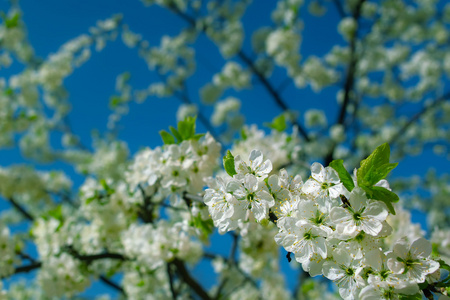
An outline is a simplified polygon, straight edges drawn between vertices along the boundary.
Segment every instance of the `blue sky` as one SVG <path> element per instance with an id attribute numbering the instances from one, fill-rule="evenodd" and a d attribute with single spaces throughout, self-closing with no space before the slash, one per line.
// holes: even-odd
<path id="1" fill-rule="evenodd" d="M 28 36 L 38 56 L 45 57 L 54 52 L 64 43 L 77 36 L 88 32 L 89 27 L 94 26 L 97 20 L 105 19 L 117 13 L 123 14 L 123 22 L 129 25 L 131 30 L 140 34 L 153 45 L 158 45 L 162 35 L 176 35 L 186 23 L 169 11 L 156 6 L 146 7 L 138 0 L 103 0 L 22 0 L 20 4 L 25 22 L 28 27 Z M 70 94 L 70 100 L 73 106 L 70 118 L 75 133 L 80 135 L 84 144 L 90 145 L 90 134 L 93 127 L 104 133 L 106 128 L 109 98 L 115 94 L 115 81 L 118 74 L 129 71 L 132 76 L 130 84 L 137 89 L 141 89 L 158 80 L 157 76 L 150 71 L 142 59 L 138 57 L 137 50 L 128 48 L 119 40 L 108 43 L 105 49 L 99 53 L 94 51 L 90 60 L 67 79 L 65 85 Z M 131 103 L 130 112 L 121 123 L 123 128 L 118 137 L 128 142 L 132 154 L 144 146 L 154 147 L 162 144 L 158 131 L 176 123 L 175 108 L 180 104 L 179 100 L 172 98 L 159 99 L 151 98 L 142 104 Z M 303 56 L 313 55 L 322 56 L 335 44 L 346 44 L 337 33 L 338 15 L 332 7 L 324 19 L 307 16 L 305 7 L 304 12 L 305 29 L 301 49 Z M 290 107 L 301 112 L 313 107 L 324 109 L 331 123 L 335 120 L 337 115 L 336 88 L 326 89 L 319 94 L 314 93 L 310 88 L 299 90 L 291 85 L 281 94 Z M 199 101 L 198 89 L 211 79 L 214 73 L 220 70 L 224 63 L 217 48 L 203 35 L 196 44 L 198 62 L 196 75 L 188 81 L 190 96 L 195 103 Z M 281 112 L 260 84 L 255 83 L 255 88 L 237 93 L 229 92 L 225 95 L 237 95 L 242 101 L 248 124 L 254 123 L 261 124 L 270 120 Z M 422 156 L 405 159 L 394 172 L 394 176 L 423 175 L 430 166 L 437 169 L 438 173 L 446 172 L 450 166 L 449 161 L 426 152 Z M 250 54 L 250 34 L 257 28 L 265 24 L 270 24 L 270 12 L 275 6 L 275 1 L 260 1 L 252 2 L 244 17 L 246 36 L 244 47 L 246 53 Z M 1 150 L 0 162 L 2 166 L 26 162 L 16 150 Z M 75 185 L 81 184 L 82 177 L 74 175 L 73 170 L 59 163 L 54 165 L 36 165 L 41 169 L 60 168 L 75 176 Z M 280 85 L 285 77 L 283 71 L 277 70 L 270 80 L 276 86 Z M 17 64 L 3 74 L 18 71 L 23 67 Z M 6 10 L 8 6 L 7 1 L 0 0 L 0 10 Z M 424 218 L 419 214 L 414 214 L 415 220 L 424 224 Z M 202 273 L 205 269 L 199 268 L 195 273 Z M 199 131 L 204 131 L 203 126 L 199 124 Z M 211 109 L 206 107 L 205 112 L 210 113 Z M 90 290 L 90 295 L 97 292 Z"/>

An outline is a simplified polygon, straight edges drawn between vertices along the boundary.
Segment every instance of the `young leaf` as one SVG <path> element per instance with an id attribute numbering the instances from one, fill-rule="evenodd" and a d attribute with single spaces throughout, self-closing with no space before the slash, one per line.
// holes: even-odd
<path id="1" fill-rule="evenodd" d="M 399 299 L 402 300 L 422 300 L 422 295 L 419 293 L 417 293 L 413 295 L 399 294 Z"/>
<path id="2" fill-rule="evenodd" d="M 247 135 L 245 129 L 242 129 L 240 133 L 241 133 L 241 137 L 243 141 L 244 139 L 244 142 L 247 138 Z"/>
<path id="3" fill-rule="evenodd" d="M 110 98 L 110 102 L 109 104 L 110 108 L 114 109 L 115 108 L 122 103 L 122 98 L 119 96 L 113 96 Z"/>
<path id="4" fill-rule="evenodd" d="M 167 132 L 168 131 L 162 130 L 158 132 L 159 133 L 164 143 L 164 144 L 168 145 L 169 144 L 174 144 L 175 142 L 175 141 L 174 137 Z"/>
<path id="5" fill-rule="evenodd" d="M 115 191 L 108 185 L 105 179 L 101 179 L 100 182 L 100 183 L 104 189 L 106 191 L 107 195 L 111 195 L 114 194 Z"/>
<path id="6" fill-rule="evenodd" d="M 362 188 L 366 191 L 367 195 L 370 199 L 373 199 L 383 201 L 386 205 L 389 211 L 394 215 L 395 215 L 395 210 L 392 204 L 392 202 L 397 202 L 399 201 L 399 197 L 394 193 L 390 191 L 383 187 L 376 186 L 368 187 L 363 186 Z"/>
<path id="7" fill-rule="evenodd" d="M 169 128 L 172 134 L 177 140 L 178 143 L 181 143 L 183 141 L 182 137 L 178 131 L 178 130 L 173 127 L 174 126 L 169 126 Z"/>
<path id="8" fill-rule="evenodd" d="M 192 222 L 194 227 L 198 228 L 203 234 L 206 238 L 208 236 L 213 232 L 214 226 L 212 219 L 203 220 L 201 217 L 200 212 L 196 217 L 192 217 Z"/>
<path id="9" fill-rule="evenodd" d="M 178 124 L 178 131 L 180 134 L 182 138 L 182 140 L 188 140 L 192 138 L 195 134 L 195 124 L 196 118 L 194 117 L 186 117 L 183 121 L 179 121 Z"/>
<path id="10" fill-rule="evenodd" d="M 7 16 L 4 21 L 5 23 L 5 27 L 9 29 L 12 28 L 17 27 L 19 23 L 20 15 L 19 13 L 15 13 L 14 16 L 8 19 Z"/>
<path id="11" fill-rule="evenodd" d="M 194 140 L 198 140 L 202 137 L 206 135 L 204 134 L 196 134 L 191 138 Z"/>
<path id="12" fill-rule="evenodd" d="M 188 139 L 188 133 L 189 129 L 188 128 L 189 125 L 183 120 L 184 121 L 179 121 L 178 124 L 177 129 L 181 137 L 181 141 L 184 140 Z"/>
<path id="13" fill-rule="evenodd" d="M 226 172 L 231 176 L 237 174 L 235 167 L 234 157 L 230 151 L 228 150 L 226 155 L 223 158 L 223 164 Z"/>
<path id="14" fill-rule="evenodd" d="M 272 121 L 272 123 L 266 123 L 265 126 L 270 127 L 268 128 L 274 129 L 280 132 L 283 132 L 287 127 L 285 116 L 284 114 L 279 115 L 281 116 L 275 117 Z"/>
<path id="15" fill-rule="evenodd" d="M 345 168 L 343 164 L 343 160 L 339 159 L 340 160 L 333 160 L 330 164 L 330 165 L 338 174 L 341 181 L 347 190 L 351 192 L 354 188 L 354 184 L 353 180 L 351 176 Z"/>
<path id="16" fill-rule="evenodd" d="M 390 148 L 388 144 L 384 143 L 376 148 L 371 155 L 361 162 L 361 166 L 357 172 L 357 180 L 359 186 L 371 186 L 375 184 L 380 180 L 385 178 L 391 169 L 392 170 L 397 165 L 393 164 L 389 164 Z M 384 165 L 391 165 L 389 166 Z"/>

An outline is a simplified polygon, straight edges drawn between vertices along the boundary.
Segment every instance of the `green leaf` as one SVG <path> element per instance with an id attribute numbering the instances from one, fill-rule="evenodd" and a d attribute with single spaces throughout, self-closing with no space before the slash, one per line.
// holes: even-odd
<path id="1" fill-rule="evenodd" d="M 101 184 L 103 188 L 106 192 L 108 196 L 114 194 L 115 192 L 115 190 L 110 187 L 107 183 L 105 179 L 101 179 L 100 181 L 100 185 Z"/>
<path id="2" fill-rule="evenodd" d="M 388 163 L 382 165 L 378 167 L 375 166 L 370 173 L 367 174 L 365 180 L 371 184 L 372 185 L 376 184 L 378 182 L 386 177 L 392 169 L 393 169 L 399 164 L 397 163 Z"/>
<path id="3" fill-rule="evenodd" d="M 48 216 L 57 220 L 62 221 L 63 219 L 62 207 L 63 206 L 59 205 L 58 206 L 47 212 Z"/>
<path id="4" fill-rule="evenodd" d="M 422 290 L 426 289 L 429 285 L 429 283 L 425 281 L 426 282 L 420 283 L 418 283 L 419 289 Z"/>
<path id="5" fill-rule="evenodd" d="M 357 172 L 357 180 L 359 186 L 371 186 L 375 184 L 380 180 L 385 178 L 391 169 L 392 170 L 397 165 L 393 164 L 389 164 L 390 148 L 388 144 L 384 143 L 376 148 L 369 157 L 361 161 L 360 167 Z"/>
<path id="6" fill-rule="evenodd" d="M 235 167 L 234 157 L 230 151 L 228 150 L 226 155 L 223 158 L 223 164 L 226 172 L 231 176 L 237 174 Z"/>
<path id="7" fill-rule="evenodd" d="M 124 81 L 129 81 L 131 77 L 131 73 L 129 72 L 125 72 L 121 74 Z"/>
<path id="8" fill-rule="evenodd" d="M 117 107 L 117 106 L 121 104 L 122 100 L 123 99 L 119 96 L 112 96 L 110 99 L 109 106 L 113 109 Z"/>
<path id="9" fill-rule="evenodd" d="M 413 295 L 399 294 L 399 299 L 404 300 L 422 300 L 422 295 L 419 293 Z"/>
<path id="10" fill-rule="evenodd" d="M 142 280 L 136 284 L 137 287 L 141 287 L 145 286 L 145 282 Z"/>
<path id="11" fill-rule="evenodd" d="M 6 96 L 12 96 L 14 93 L 13 89 L 10 88 L 6 88 L 4 92 Z"/>
<path id="12" fill-rule="evenodd" d="M 386 177 L 398 164 L 396 163 L 389 163 L 390 151 L 389 144 L 385 143 L 375 149 L 370 156 L 361 162 L 361 166 L 357 171 L 357 181 L 359 186 L 364 189 L 367 194 L 368 198 L 383 201 L 386 205 L 391 213 L 395 215 L 395 209 L 391 202 L 395 202 L 399 201 L 399 197 L 394 193 L 382 187 L 374 186 L 378 182 Z"/>
<path id="13" fill-rule="evenodd" d="M 197 216 L 192 218 L 192 220 L 193 226 L 194 226 L 200 230 L 206 237 L 210 235 L 213 231 L 214 229 L 214 225 L 212 219 L 203 220 L 201 217 L 200 212 Z"/>
<path id="14" fill-rule="evenodd" d="M 338 174 L 341 181 L 347 190 L 351 192 L 352 191 L 354 187 L 354 183 L 352 178 L 348 171 L 345 168 L 343 164 L 343 160 L 339 159 L 340 160 L 334 160 L 329 164 Z"/>
<path id="15" fill-rule="evenodd" d="M 195 134 L 195 123 L 196 119 L 197 118 L 188 116 L 188 117 L 185 118 L 185 120 L 181 121 L 178 122 L 178 130 L 183 140 L 188 140 L 192 138 Z"/>
<path id="16" fill-rule="evenodd" d="M 173 136 L 165 130 L 160 130 L 159 133 L 165 145 L 166 144 L 175 144 L 175 140 Z"/>
<path id="17" fill-rule="evenodd" d="M 275 117 L 272 121 L 272 123 L 265 123 L 265 127 L 266 126 L 272 129 L 276 130 L 280 132 L 283 132 L 287 127 L 285 116 L 286 115 L 282 114 L 279 116 Z"/>
<path id="18" fill-rule="evenodd" d="M 449 265 L 442 260 L 437 260 L 437 261 L 440 265 L 440 269 L 444 269 L 450 272 L 450 265 Z M 450 277 L 450 274 L 449 275 Z"/>
<path id="19" fill-rule="evenodd" d="M 446 278 L 443 279 L 439 282 L 434 284 L 438 287 L 440 287 L 449 288 L 450 286 L 450 273 L 449 273 Z M 450 266 L 447 264 L 442 260 L 436 260 L 440 265 L 440 269 L 444 269 L 450 272 Z"/>
<path id="20" fill-rule="evenodd" d="M 397 202 L 399 201 L 399 197 L 394 193 L 390 191 L 383 187 L 375 186 L 368 187 L 366 186 L 362 186 L 362 187 L 367 194 L 368 198 L 383 201 L 386 205 L 390 213 L 394 215 L 396 214 L 395 211 L 394 207 L 391 202 Z"/>
<path id="21" fill-rule="evenodd" d="M 183 140 L 182 136 L 180 134 L 177 129 L 176 130 L 173 126 L 169 126 L 169 128 L 173 135 L 177 140 L 178 143 L 181 143 Z M 175 141 L 174 142 L 175 144 Z"/>
<path id="22" fill-rule="evenodd" d="M 5 27 L 9 29 L 12 28 L 17 27 L 19 23 L 20 15 L 19 13 L 16 13 L 10 18 L 5 17 L 4 21 L 5 25 Z"/>
<path id="23" fill-rule="evenodd" d="M 198 140 L 202 137 L 206 135 L 204 134 L 195 134 L 192 138 L 192 139 L 197 140 Z"/>
<path id="24" fill-rule="evenodd" d="M 303 295 L 307 295 L 308 293 L 316 288 L 315 280 L 313 280 L 309 279 L 305 281 L 304 284 L 301 285 L 301 291 Z"/>
<path id="25" fill-rule="evenodd" d="M 248 137 L 246 133 L 245 129 L 242 129 L 240 133 L 241 135 L 242 140 L 244 140 L 245 141 Z"/>
<path id="26" fill-rule="evenodd" d="M 90 204 L 92 201 L 96 200 L 98 196 L 96 192 L 95 195 L 86 199 L 86 205 Z"/>

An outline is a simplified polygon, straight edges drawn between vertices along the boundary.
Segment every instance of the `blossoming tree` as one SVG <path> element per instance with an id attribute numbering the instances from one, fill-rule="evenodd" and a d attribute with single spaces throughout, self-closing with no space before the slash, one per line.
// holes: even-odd
<path id="1" fill-rule="evenodd" d="M 82 299 L 82 294 L 91 284 L 103 284 L 112 291 L 109 295 L 98 295 L 97 299 L 107 299 L 112 295 L 122 299 L 360 299 L 446 299 L 450 286 L 449 177 L 430 172 L 421 177 L 385 179 L 401 160 L 430 148 L 444 160 L 448 158 L 450 111 L 448 80 L 450 73 L 450 5 L 434 0 L 333 0 L 277 0 L 270 23 L 251 33 L 251 50 L 244 47 L 244 15 L 251 1 L 142 0 L 143 5 L 159 5 L 186 23 L 176 36 L 163 36 L 160 45 L 152 45 L 117 16 L 99 22 L 86 33 L 69 41 L 45 59 L 36 56 L 30 43 L 18 4 L 12 1 L 9 11 L 3 13 L 0 28 L 0 67 L 7 69 L 16 62 L 24 66 L 23 71 L 0 78 L 0 146 L 17 148 L 28 161 L 52 164 L 61 161 L 75 169 L 84 179 L 78 186 L 64 171 L 40 171 L 31 165 L 12 165 L 0 168 L 0 194 L 5 207 L 0 217 L 0 274 L 2 281 L 0 299 Z M 91 50 L 101 51 L 108 42 L 120 38 L 127 47 L 136 48 L 147 65 L 161 78 L 143 90 L 132 88 L 129 72 L 116 77 L 117 94 L 111 97 L 108 133 L 94 136 L 90 147 L 72 130 L 69 121 L 71 107 L 63 81 L 91 57 Z M 147 101 L 152 97 L 179 98 L 176 127 L 160 128 L 161 146 L 129 154 L 127 143 L 117 138 L 120 120 L 130 109 L 130 103 Z M 332 46 L 324 56 L 301 56 L 302 34 L 310 29 L 305 14 L 324 19 L 330 11 L 340 16 L 338 30 L 345 44 Z M 240 101 L 257 101 L 229 96 L 229 90 L 249 89 L 258 85 L 281 110 L 263 125 L 246 125 Z M 226 62 L 193 98 L 186 90 L 197 71 L 195 50 L 201 38 L 209 39 Z M 315 107 L 299 113 L 282 94 L 288 86 L 296 90 L 310 89 L 335 93 L 336 118 L 327 120 L 325 112 Z M 427 212 L 430 231 L 426 233 L 410 219 L 412 206 Z M 193 269 L 203 261 L 212 265 L 214 274 L 193 275 Z M 207 249 L 212 237 L 228 249 L 220 252 Z M 297 268 L 295 277 L 283 275 L 282 264 Z M 35 275 L 27 284 L 16 279 L 28 271 Z M 203 278 L 213 275 L 217 281 L 212 287 L 204 285 Z M 285 76 L 282 86 L 274 86 L 274 77 Z M 61 143 L 56 147 L 51 138 L 60 135 Z M 286 283 L 295 281 L 294 290 Z"/>

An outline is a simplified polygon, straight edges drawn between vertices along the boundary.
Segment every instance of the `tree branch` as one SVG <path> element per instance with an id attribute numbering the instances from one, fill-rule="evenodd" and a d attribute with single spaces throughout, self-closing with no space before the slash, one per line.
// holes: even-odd
<path id="1" fill-rule="evenodd" d="M 190 193 L 185 193 L 184 192 L 183 197 L 193 201 L 198 202 L 203 204 L 204 203 L 203 201 L 203 197 L 198 195 L 188 194 Z"/>
<path id="2" fill-rule="evenodd" d="M 117 291 L 119 291 L 121 294 L 126 295 L 126 294 L 124 290 L 121 286 L 102 275 L 100 275 L 99 278 L 102 282 L 111 287 Z"/>
<path id="3" fill-rule="evenodd" d="M 13 206 L 15 208 L 27 219 L 31 221 L 35 220 L 34 219 L 34 217 L 23 207 L 18 203 L 17 203 L 13 197 L 8 198 L 9 201 Z"/>
<path id="4" fill-rule="evenodd" d="M 12 275 L 18 274 L 21 273 L 27 273 L 33 270 L 40 268 L 42 265 L 42 263 L 40 262 L 35 262 L 30 264 L 16 267 L 14 272 Z M 4 277 L 2 278 L 7 278 L 5 277 Z"/>
<path id="5" fill-rule="evenodd" d="M 338 0 L 333 0 L 334 5 L 335 5 L 338 12 L 341 18 L 347 17 L 346 16 L 346 14 L 343 8 L 342 3 Z"/>
<path id="6" fill-rule="evenodd" d="M 340 110 L 338 114 L 338 119 L 336 124 L 344 125 L 345 120 L 348 107 L 350 100 L 351 91 L 353 90 L 356 68 L 358 60 L 356 54 L 356 44 L 358 33 L 358 21 L 360 17 L 362 5 L 367 0 L 359 0 L 356 6 L 352 16 L 357 24 L 356 30 L 352 35 L 350 41 L 350 60 L 346 75 L 344 86 L 344 96 L 343 103 Z M 326 167 L 333 159 L 333 155 L 336 144 L 334 144 L 325 158 L 324 163 Z"/>
<path id="7" fill-rule="evenodd" d="M 284 111 L 288 111 L 289 109 L 285 102 L 281 98 L 281 97 L 275 89 L 262 73 L 258 70 L 251 59 L 241 50 L 238 55 L 248 66 L 257 77 L 272 97 L 278 106 Z M 305 129 L 296 121 L 292 123 L 297 126 L 300 133 L 306 141 L 311 141 Z"/>
<path id="8" fill-rule="evenodd" d="M 423 107 L 423 109 L 414 115 L 409 119 L 407 123 L 404 124 L 388 142 L 389 144 L 394 143 L 400 138 L 400 136 L 404 134 L 408 128 L 412 125 L 417 121 L 425 114 L 430 110 L 435 107 L 449 98 L 450 98 L 450 91 L 440 97 L 431 104 L 427 106 Z"/>
<path id="9" fill-rule="evenodd" d="M 177 259 L 176 259 L 172 261 L 172 263 L 177 269 L 178 273 L 185 283 L 191 287 L 192 289 L 201 299 L 206 300 L 212 300 L 212 299 L 209 295 L 197 281 L 190 275 L 183 262 Z"/>
<path id="10" fill-rule="evenodd" d="M 177 294 L 174 287 L 174 280 L 172 272 L 170 263 L 167 263 L 166 265 L 167 269 L 167 273 L 169 278 L 170 288 L 172 296 L 172 299 L 175 300 L 177 299 Z"/>
<path id="11" fill-rule="evenodd" d="M 117 253 L 112 253 L 106 252 L 97 254 L 83 255 L 81 254 L 71 246 L 68 246 L 64 248 L 64 250 L 75 258 L 81 261 L 85 262 L 89 264 L 96 260 L 107 259 L 115 259 L 119 260 L 124 261 L 128 260 L 128 258 L 121 254 Z"/>
<path id="12" fill-rule="evenodd" d="M 234 232 L 230 232 L 231 236 L 232 234 L 233 241 L 230 252 L 229 257 L 228 259 L 231 264 L 235 265 L 236 263 L 236 254 L 238 246 L 239 235 L 235 234 Z"/>
<path id="13" fill-rule="evenodd" d="M 251 59 L 241 50 L 238 53 L 238 57 L 247 64 L 247 65 L 257 77 L 272 97 L 276 103 L 283 111 L 287 111 L 289 109 L 278 93 L 268 80 L 265 77 L 256 67 Z M 179 10 L 176 6 L 173 5 L 168 7 L 170 10 L 182 18 L 194 28 L 196 28 L 196 20 L 188 15 Z M 297 126 L 300 133 L 306 141 L 311 141 L 305 129 L 297 121 L 292 124 Z M 201 32 L 204 33 L 206 31 L 202 27 Z"/>

